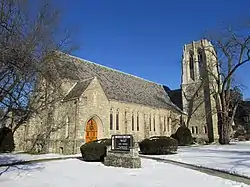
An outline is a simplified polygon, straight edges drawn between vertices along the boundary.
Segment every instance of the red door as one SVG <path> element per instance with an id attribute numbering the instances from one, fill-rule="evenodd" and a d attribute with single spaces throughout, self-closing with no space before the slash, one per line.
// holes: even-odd
<path id="1" fill-rule="evenodd" d="M 97 122 L 96 124 L 95 120 L 91 119 L 87 122 L 86 129 L 86 136 L 85 134 L 86 143 L 89 142 L 93 141 L 97 139 Z"/>

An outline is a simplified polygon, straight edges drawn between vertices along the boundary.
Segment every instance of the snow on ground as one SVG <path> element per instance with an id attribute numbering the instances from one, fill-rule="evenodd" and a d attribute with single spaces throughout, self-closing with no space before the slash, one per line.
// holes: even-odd
<path id="1" fill-rule="evenodd" d="M 191 147 L 178 147 L 178 154 L 173 155 L 169 155 L 151 156 L 154 157 L 158 157 L 176 161 L 195 165 L 199 166 L 203 166 L 209 168 L 214 168 L 219 170 L 226 171 L 231 173 L 240 175 L 250 177 L 250 141 L 246 142 L 232 142 L 231 145 L 211 145 Z"/>
<path id="2" fill-rule="evenodd" d="M 3 153 L 1 154 L 0 155 L 0 165 L 4 164 L 17 163 L 21 161 L 28 161 L 41 159 L 54 158 L 61 158 L 74 157 L 78 157 L 82 155 L 78 154 L 72 155 L 52 154 L 44 154 L 36 155 L 21 153 Z"/>
<path id="3" fill-rule="evenodd" d="M 92 187 L 167 187 L 200 187 L 202 184 L 202 187 L 250 187 L 250 186 L 221 178 L 212 176 L 192 170 L 168 164 L 146 159 L 142 159 L 142 168 L 138 169 L 129 169 L 123 168 L 107 167 L 100 163 L 86 162 L 76 159 L 70 159 L 66 160 L 54 161 L 35 164 L 21 165 L 12 167 L 6 172 L 0 175 L 0 187 L 45 187 L 43 186 L 51 187 L 73 187 L 77 186 Z M 1 166 L 0 173 L 6 168 L 2 167 Z"/>

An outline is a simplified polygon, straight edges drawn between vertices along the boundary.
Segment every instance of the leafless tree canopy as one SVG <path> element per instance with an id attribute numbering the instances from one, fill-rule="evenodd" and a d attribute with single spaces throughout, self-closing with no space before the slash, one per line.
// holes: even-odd
<path id="1" fill-rule="evenodd" d="M 44 80 L 46 84 L 43 86 L 47 86 L 50 84 L 59 85 L 55 83 L 56 79 L 56 69 L 53 63 L 56 57 L 55 53 L 57 50 L 69 53 L 75 49 L 76 45 L 70 35 L 70 29 L 64 29 L 60 16 L 60 12 L 52 2 L 48 1 L 11 0 L 2 0 L 0 3 L 0 108 L 2 113 L 0 117 L 0 123 L 6 123 L 14 131 L 39 109 L 45 106 L 48 101 L 43 98 L 48 97 L 48 94 L 53 94 L 53 90 L 43 95 L 35 93 L 39 92 L 36 82 L 39 80 Z"/>
<path id="2" fill-rule="evenodd" d="M 205 50 L 209 50 L 209 52 L 213 54 L 216 59 L 217 63 L 215 65 L 217 70 L 215 75 L 210 69 L 214 69 L 214 65 L 211 67 L 207 66 L 206 72 L 212 79 L 216 81 L 211 91 L 216 103 L 216 108 L 218 116 L 218 125 L 219 129 L 220 143 L 224 144 L 228 144 L 230 139 L 230 132 L 231 128 L 235 115 L 237 107 L 241 98 L 234 94 L 237 93 L 241 93 L 240 87 L 243 86 L 235 84 L 235 75 L 238 69 L 250 62 L 250 22 L 248 21 L 243 24 L 232 27 L 233 26 L 228 26 L 220 28 L 213 33 L 210 33 L 206 38 L 211 41 L 215 49 L 215 51 L 210 48 Z M 184 95 L 188 102 L 187 111 L 188 119 L 187 126 L 189 123 L 190 119 L 195 112 L 202 103 L 193 103 L 196 99 L 196 94 L 206 81 L 210 81 L 210 79 L 203 79 L 194 94 L 188 97 Z"/>

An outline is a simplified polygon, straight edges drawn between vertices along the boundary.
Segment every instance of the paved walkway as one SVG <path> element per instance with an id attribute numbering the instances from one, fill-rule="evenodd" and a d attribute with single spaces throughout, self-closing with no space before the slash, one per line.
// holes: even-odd
<path id="1" fill-rule="evenodd" d="M 155 158 L 150 156 L 144 155 L 140 155 L 141 158 L 149 159 L 154 160 L 161 162 L 162 162 L 175 165 L 186 168 L 202 172 L 202 173 L 206 173 L 206 174 L 219 177 L 230 180 L 243 183 L 250 185 L 250 178 L 243 176 L 238 175 L 236 174 L 232 174 L 228 172 L 224 171 L 222 171 L 215 169 L 208 168 L 200 166 L 196 166 L 191 164 L 184 163 L 171 160 L 160 158 Z"/>

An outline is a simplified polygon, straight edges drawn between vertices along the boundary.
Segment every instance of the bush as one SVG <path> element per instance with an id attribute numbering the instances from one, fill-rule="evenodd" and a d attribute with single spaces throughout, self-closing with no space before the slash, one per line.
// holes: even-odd
<path id="1" fill-rule="evenodd" d="M 12 152 L 14 149 L 15 148 L 13 135 L 12 130 L 6 127 L 2 127 L 4 128 L 0 128 L 0 153 L 7 152 Z"/>
<path id="2" fill-rule="evenodd" d="M 209 139 L 204 137 L 196 137 L 198 138 L 193 138 L 193 143 L 196 143 L 201 145 L 205 145 L 209 143 Z"/>
<path id="3" fill-rule="evenodd" d="M 82 157 L 84 161 L 104 161 L 104 158 L 106 155 L 107 146 L 111 145 L 111 139 L 99 139 L 101 140 L 96 140 L 92 142 L 86 143 L 80 147 L 80 152 L 81 150 Z"/>
<path id="4" fill-rule="evenodd" d="M 178 146 L 178 142 L 174 139 L 170 137 L 166 137 L 160 136 L 158 137 L 152 137 L 148 139 L 145 139 L 139 143 L 140 150 L 142 154 L 155 154 L 160 155 L 176 153 Z"/>
<path id="5" fill-rule="evenodd" d="M 239 125 L 236 130 L 234 136 L 234 138 L 238 138 L 240 136 L 244 136 L 245 135 L 245 131 L 244 127 Z"/>
<path id="6" fill-rule="evenodd" d="M 176 140 L 177 140 L 176 135 L 176 133 L 175 133 L 170 136 L 170 137 L 175 139 Z"/>
<path id="7" fill-rule="evenodd" d="M 106 146 L 111 146 L 111 139 L 105 138 L 106 139 L 101 139 L 93 141 L 94 142 L 96 142 L 102 144 Z"/>
<path id="8" fill-rule="evenodd" d="M 250 140 L 250 134 L 245 134 L 245 140 L 248 141 Z"/>
<path id="9" fill-rule="evenodd" d="M 189 129 L 190 128 L 188 128 L 185 126 L 181 126 L 177 129 L 176 133 L 171 135 L 171 137 L 177 140 L 178 141 L 178 145 L 182 146 L 189 145 L 193 143 L 193 140 L 192 135 Z"/>
<path id="10" fill-rule="evenodd" d="M 238 137 L 238 141 L 245 141 L 245 139 L 246 141 L 245 136 L 241 135 L 239 136 Z"/>

